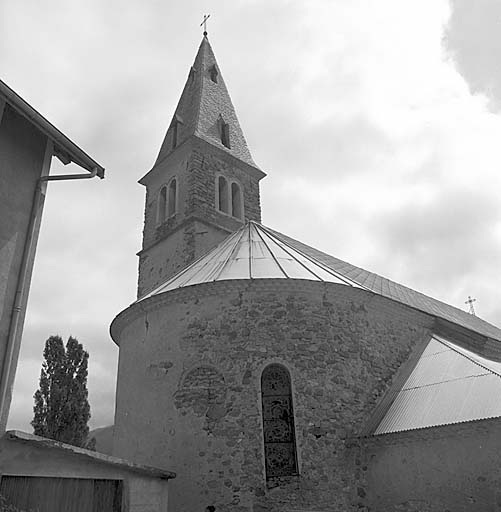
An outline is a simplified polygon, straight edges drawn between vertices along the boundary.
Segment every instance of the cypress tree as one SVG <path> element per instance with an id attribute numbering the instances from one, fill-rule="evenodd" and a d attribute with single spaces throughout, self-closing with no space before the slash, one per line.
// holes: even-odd
<path id="1" fill-rule="evenodd" d="M 34 434 L 66 443 L 82 447 L 86 445 L 89 430 L 90 408 L 88 401 L 87 379 L 88 371 L 88 354 L 77 340 L 70 336 L 65 349 L 62 338 L 58 335 L 47 338 L 43 354 L 44 358 L 40 375 L 39 388 L 34 395 L 34 417 L 31 423 L 34 429 Z"/>

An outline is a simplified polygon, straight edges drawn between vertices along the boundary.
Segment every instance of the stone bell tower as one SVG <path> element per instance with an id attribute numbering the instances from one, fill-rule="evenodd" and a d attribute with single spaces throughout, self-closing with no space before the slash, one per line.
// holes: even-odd
<path id="1" fill-rule="evenodd" d="M 139 182 L 146 187 L 145 217 L 142 249 L 139 254 L 138 298 L 146 295 L 167 279 L 207 252 L 248 220 L 261 221 L 259 182 L 265 175 L 256 165 L 250 153 L 225 84 L 206 34 L 205 33 L 154 166 Z"/>

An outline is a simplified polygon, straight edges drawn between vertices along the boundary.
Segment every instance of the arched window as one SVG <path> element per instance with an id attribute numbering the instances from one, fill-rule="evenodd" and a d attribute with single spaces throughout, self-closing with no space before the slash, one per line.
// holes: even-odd
<path id="1" fill-rule="evenodd" d="M 231 192 L 232 202 L 231 215 L 239 219 L 243 219 L 242 202 L 241 191 L 239 186 L 235 181 L 231 185 Z"/>
<path id="2" fill-rule="evenodd" d="M 167 194 L 167 187 L 163 186 L 159 193 L 157 204 L 157 224 L 160 224 L 164 222 L 166 217 Z"/>
<path id="3" fill-rule="evenodd" d="M 263 431 L 265 456 L 266 478 L 294 475 L 298 473 L 297 464 L 295 436 L 293 408 L 290 377 L 289 372 L 282 366 L 278 364 L 273 364 L 266 367 L 263 371 L 261 379 L 263 426 Z"/>
<path id="4" fill-rule="evenodd" d="M 235 181 L 231 181 L 219 174 L 216 178 L 216 209 L 221 212 L 232 216 L 240 220 L 244 220 L 244 210 L 242 189 L 239 183 Z"/>
<path id="5" fill-rule="evenodd" d="M 228 185 L 227 180 L 223 176 L 219 176 L 217 181 L 218 191 L 218 210 L 224 213 L 229 213 L 228 202 L 229 204 L 228 197 Z"/>
<path id="6" fill-rule="evenodd" d="M 174 177 L 169 183 L 168 192 L 167 213 L 167 217 L 171 217 L 176 213 L 177 209 L 177 181 Z"/>

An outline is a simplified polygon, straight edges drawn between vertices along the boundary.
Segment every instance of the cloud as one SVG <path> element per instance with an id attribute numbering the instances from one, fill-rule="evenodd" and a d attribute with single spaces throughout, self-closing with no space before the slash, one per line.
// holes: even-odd
<path id="1" fill-rule="evenodd" d="M 444 42 L 460 72 L 468 83 L 472 93 L 488 96 L 490 110 L 498 113 L 501 109 L 501 70 L 499 64 L 501 60 L 501 40 L 499 36 L 501 20 L 501 4 L 496 0 L 478 0 L 474 2 L 467 0 L 451 0 L 452 14 L 444 36 Z"/>
<path id="2" fill-rule="evenodd" d="M 501 120 L 493 107 L 499 97 L 498 52 L 501 36 L 494 29 L 494 2 L 388 0 L 384 2 L 318 0 L 314 2 L 242 0 L 231 3 L 213 1 L 208 33 L 255 161 L 269 174 L 262 186 L 263 223 L 332 254 L 461 307 L 468 294 L 476 295 L 479 314 L 501 326 L 496 278 L 501 254 L 501 212 L 497 195 L 501 184 Z M 0 5 L 0 57 L 5 80 L 107 169 L 107 179 L 49 185 L 31 291 L 10 424 L 28 428 L 45 338 L 55 332 L 78 337 L 91 353 L 89 383 L 94 426 L 112 423 L 118 350 L 109 338 L 108 325 L 116 314 L 134 300 L 143 217 L 144 189 L 135 183 L 153 164 L 200 41 L 199 23 L 207 6 L 196 0 L 180 3 L 153 1 L 139 7 L 132 1 L 55 2 L 49 11 L 42 3 L 8 0 Z M 56 163 L 53 173 L 79 172 Z"/>
<path id="3" fill-rule="evenodd" d="M 492 281 L 493 266 L 500 256 L 500 237 L 495 227 L 501 225 L 501 210 L 496 191 L 501 183 L 498 170 L 501 154 L 499 149 L 500 119 L 488 112 L 483 96 L 473 96 L 442 46 L 443 34 L 450 13 L 446 2 L 412 4 L 412 14 L 406 13 L 408 2 L 385 9 L 378 5 L 378 11 L 357 19 L 358 28 L 344 22 L 333 31 L 324 31 L 321 20 L 314 48 L 307 48 L 316 57 L 332 50 L 337 39 L 349 39 L 352 27 L 361 45 L 352 44 L 344 59 L 353 63 L 353 97 L 319 92 L 322 87 L 312 88 L 318 93 L 313 100 L 308 87 L 293 86 L 305 99 L 298 112 L 289 115 L 289 123 L 280 123 L 280 139 L 271 156 L 277 170 L 286 167 L 280 176 L 270 175 L 265 184 L 264 213 L 268 204 L 295 204 L 297 208 L 271 212 L 279 224 L 292 226 L 293 235 L 338 256 L 462 307 L 464 298 L 473 288 L 482 289 L 480 283 Z M 315 118 L 325 137 L 313 132 L 304 120 L 306 107 L 313 103 L 324 106 L 321 117 Z M 501 319 L 496 316 L 493 292 L 484 287 L 483 312 L 491 321 L 499 324 Z M 316 77 L 330 86 L 337 71 L 330 69 L 326 80 L 322 72 L 325 67 L 320 66 Z M 372 130 L 357 129 L 356 120 L 360 109 Z M 281 91 L 280 106 L 288 104 L 295 110 L 291 92 Z M 293 134 L 289 151 L 284 150 L 292 131 L 286 126 L 298 127 L 301 116 L 304 124 Z M 341 119 L 355 128 L 343 139 Z M 330 152 L 327 136 L 342 143 Z M 360 9 L 361 4 L 354 2 L 345 12 Z M 335 61 L 343 72 L 343 55 Z M 331 44 L 323 44 L 332 32 Z M 308 79 L 310 85 L 316 81 L 314 77 Z M 493 34 L 497 44 L 501 37 Z"/>
<path id="4" fill-rule="evenodd" d="M 441 281 L 444 285 L 456 285 L 463 280 L 469 279 L 495 255 L 501 257 L 501 250 L 493 240 L 493 226 L 489 221 L 494 215 L 499 216 L 499 206 L 494 198 L 485 193 L 476 194 L 467 188 L 452 186 L 436 194 L 431 200 L 423 202 L 418 199 L 393 212 L 386 212 L 373 218 L 372 229 L 377 230 L 380 245 L 393 248 L 393 264 L 404 267 L 407 274 L 413 282 Z"/>

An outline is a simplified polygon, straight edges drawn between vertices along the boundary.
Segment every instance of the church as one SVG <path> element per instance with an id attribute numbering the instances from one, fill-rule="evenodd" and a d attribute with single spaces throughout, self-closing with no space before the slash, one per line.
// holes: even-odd
<path id="1" fill-rule="evenodd" d="M 143 241 L 139 257 L 138 299 L 113 320 L 110 330 L 119 352 L 113 455 L 174 471 L 177 476 L 169 489 L 169 510 L 179 512 L 392 511 L 501 511 L 501 330 L 477 317 L 308 246 L 262 224 L 260 204 L 260 180 L 266 176 L 252 158 L 208 37 L 205 33 L 153 168 L 139 181 L 146 189 Z"/>

